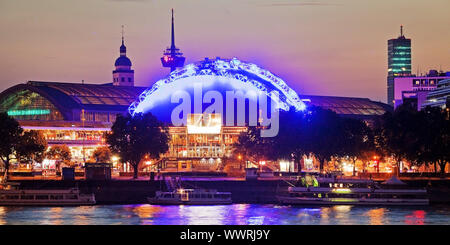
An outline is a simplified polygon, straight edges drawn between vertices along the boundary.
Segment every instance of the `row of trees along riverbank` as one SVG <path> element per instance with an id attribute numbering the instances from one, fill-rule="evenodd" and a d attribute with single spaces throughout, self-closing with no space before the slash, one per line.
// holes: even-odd
<path id="1" fill-rule="evenodd" d="M 67 145 L 56 145 L 49 148 L 46 140 L 42 133 L 34 130 L 26 131 L 20 126 L 18 121 L 4 113 L 0 113 L 0 159 L 5 170 L 4 175 L 4 180 L 7 180 L 11 163 L 24 163 L 33 164 L 35 161 L 41 163 L 45 158 L 55 160 L 59 160 L 64 166 L 73 167 L 71 151 Z M 111 152 L 108 147 L 99 147 L 93 152 L 90 161 L 97 162 L 110 162 L 111 158 Z"/>
<path id="2" fill-rule="evenodd" d="M 357 119 L 342 117 L 331 111 L 316 107 L 310 107 L 307 111 L 301 112 L 290 111 L 286 112 L 280 112 L 280 129 L 278 135 L 272 138 L 266 138 L 260 137 L 261 127 L 249 127 L 248 131 L 241 134 L 234 148 L 236 153 L 255 162 L 262 160 L 276 160 L 285 159 L 295 161 L 300 172 L 301 168 L 300 161 L 304 155 L 314 155 L 320 163 L 320 170 L 323 170 L 324 164 L 333 159 L 350 159 L 353 164 L 353 172 L 355 173 L 355 163 L 358 159 L 367 164 L 375 155 L 380 161 L 389 157 L 395 160 L 398 171 L 401 161 L 408 161 L 417 166 L 426 165 L 433 165 L 436 172 L 439 167 L 441 173 L 445 173 L 445 168 L 450 160 L 450 130 L 449 111 L 438 108 L 427 108 L 421 111 L 417 111 L 407 106 L 400 106 L 392 113 L 387 113 L 376 119 L 370 127 L 367 123 Z"/>
<path id="3" fill-rule="evenodd" d="M 445 167 L 450 159 L 450 130 L 449 111 L 438 108 L 427 108 L 418 112 L 406 106 L 401 106 L 392 113 L 387 113 L 380 117 L 371 126 L 360 120 L 338 116 L 335 112 L 317 107 L 311 107 L 302 112 L 289 111 L 280 113 L 280 123 L 279 132 L 276 137 L 266 138 L 260 137 L 261 127 L 249 127 L 247 131 L 242 133 L 234 147 L 235 153 L 256 160 L 271 160 L 288 159 L 300 164 L 300 159 L 305 155 L 313 154 L 319 161 L 321 171 L 326 162 L 334 158 L 348 157 L 355 163 L 358 159 L 367 162 L 372 156 L 391 157 L 396 160 L 397 168 L 402 160 L 407 160 L 416 165 L 430 165 L 439 166 L 441 172 L 445 172 Z M 121 161 L 130 163 L 134 171 L 134 179 L 138 176 L 139 164 L 145 155 L 158 160 L 169 148 L 169 136 L 167 126 L 150 113 L 145 114 L 127 115 L 119 115 L 109 132 L 105 134 L 106 140 L 112 153 L 119 155 Z M 38 132 L 32 131 L 24 132 L 16 120 L 10 117 L 5 113 L 0 113 L 0 157 L 7 170 L 13 155 L 17 159 L 32 159 L 36 161 L 41 160 L 47 147 L 45 140 Z M 111 157 L 107 149 L 99 149 L 93 156 L 98 160 L 105 160 Z M 54 154 L 64 156 L 63 151 Z"/>

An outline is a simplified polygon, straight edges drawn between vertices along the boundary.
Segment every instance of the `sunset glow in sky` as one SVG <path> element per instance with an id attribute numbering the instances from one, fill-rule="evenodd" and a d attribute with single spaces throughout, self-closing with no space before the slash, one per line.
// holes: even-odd
<path id="1" fill-rule="evenodd" d="M 413 74 L 419 70 L 424 73 L 430 69 L 450 71 L 450 29 L 450 0 L 306 0 L 80 0 L 0 0 L 0 54 L 0 91 L 27 80 L 95 83 L 112 82 L 113 61 L 118 57 L 121 38 L 121 25 L 125 25 L 125 42 L 128 56 L 133 63 L 136 85 L 148 87 L 170 71 L 159 64 L 163 51 L 170 43 L 170 9 L 175 8 L 176 44 L 186 56 L 186 64 L 209 57 L 238 58 L 258 65 L 281 77 L 300 94 L 363 97 L 386 102 L 387 40 L 399 36 L 399 25 L 404 25 L 405 36 L 412 39 L 412 52 Z"/>

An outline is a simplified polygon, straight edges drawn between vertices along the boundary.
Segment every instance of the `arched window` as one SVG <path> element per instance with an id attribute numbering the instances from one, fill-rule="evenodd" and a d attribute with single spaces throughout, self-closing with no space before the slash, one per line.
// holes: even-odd
<path id="1" fill-rule="evenodd" d="M 63 116 L 59 110 L 48 100 L 39 94 L 35 92 L 28 90 L 23 90 L 16 92 L 9 95 L 0 102 L 0 111 L 6 112 L 11 116 L 19 120 L 41 120 L 48 121 L 59 120 L 63 120 Z"/>

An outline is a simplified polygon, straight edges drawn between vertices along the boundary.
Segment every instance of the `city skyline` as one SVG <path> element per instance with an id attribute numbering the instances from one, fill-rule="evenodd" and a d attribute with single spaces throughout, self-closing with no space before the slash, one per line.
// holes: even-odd
<path id="1" fill-rule="evenodd" d="M 445 15 L 445 6 L 450 6 L 447 1 L 436 0 L 434 5 L 413 1 L 398 0 L 389 5 L 367 1 L 245 1 L 197 1 L 190 3 L 174 1 L 115 0 L 88 2 L 78 5 L 74 2 L 43 1 L 38 3 L 27 1 L 1 1 L 0 29 L 4 35 L 0 51 L 3 55 L 0 65 L 3 76 L 0 81 L 2 91 L 10 86 L 30 80 L 99 83 L 112 82 L 112 72 L 121 42 L 121 25 L 125 25 L 125 44 L 136 74 L 136 86 L 150 87 L 157 80 L 166 76 L 169 71 L 160 65 L 160 58 L 164 49 L 170 45 L 170 9 L 175 8 L 176 43 L 187 58 L 186 64 L 201 60 L 205 57 L 237 58 L 257 64 L 271 71 L 286 81 L 297 93 L 304 94 L 365 97 L 386 103 L 387 41 L 400 35 L 400 25 L 404 26 L 404 35 L 412 40 L 412 73 L 416 74 L 419 67 L 423 74 L 430 69 L 441 69 L 445 71 L 450 68 L 449 51 L 447 45 L 450 34 L 438 30 L 445 30 L 449 19 Z"/>

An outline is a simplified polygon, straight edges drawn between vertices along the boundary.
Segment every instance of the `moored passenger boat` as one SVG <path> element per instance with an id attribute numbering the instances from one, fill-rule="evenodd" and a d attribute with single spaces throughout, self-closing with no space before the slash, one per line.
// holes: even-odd
<path id="1" fill-rule="evenodd" d="M 187 189 L 179 188 L 174 191 L 170 192 L 156 191 L 155 197 L 148 197 L 147 200 L 152 204 L 172 204 L 177 205 L 181 204 L 190 205 L 213 205 L 230 204 L 232 203 L 231 194 L 230 192 L 217 192 L 217 190 L 195 189 Z"/>
<path id="2" fill-rule="evenodd" d="M 413 205 L 422 206 L 429 205 L 429 198 L 426 189 L 416 189 L 408 188 L 397 179 L 393 181 L 386 181 L 385 184 L 379 185 L 372 181 L 368 180 L 354 180 L 336 181 L 313 186 L 301 186 L 289 187 L 286 195 L 281 195 L 277 196 L 278 200 L 283 204 L 302 205 L 390 205 L 408 206 Z M 389 183 L 395 182 L 394 185 Z"/>
<path id="3" fill-rule="evenodd" d="M 78 188 L 64 189 L 63 190 L 57 189 L 36 190 L 28 189 L 10 189 L 6 188 L 4 189 L 0 189 L 0 206 L 69 206 L 90 205 L 94 205 L 96 202 L 94 194 L 81 194 Z"/>

